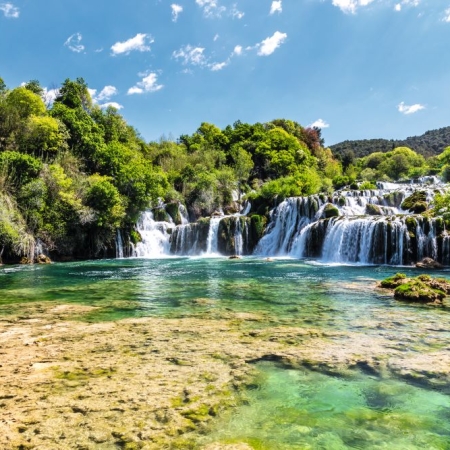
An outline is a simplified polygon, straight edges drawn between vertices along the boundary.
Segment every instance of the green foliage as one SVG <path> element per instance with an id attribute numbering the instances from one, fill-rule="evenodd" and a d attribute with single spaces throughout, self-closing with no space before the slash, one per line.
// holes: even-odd
<path id="1" fill-rule="evenodd" d="M 410 137 L 404 140 L 394 140 L 378 139 L 346 141 L 331 146 L 334 155 L 338 156 L 350 150 L 354 152 L 355 157 L 359 158 L 364 157 L 375 152 L 380 152 L 385 153 L 390 151 L 397 147 L 407 147 L 412 149 L 419 154 L 428 157 L 437 155 L 450 145 L 450 126 L 439 129 L 428 131 L 420 136 Z"/>
<path id="2" fill-rule="evenodd" d="M 42 167 L 42 162 L 32 156 L 13 151 L 5 151 L 0 154 L 0 168 L 9 171 L 17 186 L 25 184 L 37 177 Z"/>
<path id="3" fill-rule="evenodd" d="M 96 214 L 96 224 L 101 227 L 106 227 L 104 226 L 115 228 L 119 227 L 122 219 L 124 218 L 125 210 L 122 199 L 116 187 L 110 182 L 111 178 L 98 175 L 93 175 L 88 179 L 89 187 L 86 193 L 86 205 L 92 208 Z"/>
<path id="4" fill-rule="evenodd" d="M 7 94 L 6 101 L 7 105 L 16 110 L 20 119 L 24 119 L 29 117 L 33 115 L 38 116 L 45 115 L 46 111 L 45 105 L 41 97 L 33 92 L 29 90 L 25 87 L 19 87 L 14 89 Z"/>

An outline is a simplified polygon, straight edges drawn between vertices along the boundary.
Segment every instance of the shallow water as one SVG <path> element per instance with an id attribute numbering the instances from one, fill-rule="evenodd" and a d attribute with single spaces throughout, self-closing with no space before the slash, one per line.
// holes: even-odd
<path id="1" fill-rule="evenodd" d="M 399 271 L 414 275 L 425 273 L 416 269 L 366 266 L 325 266 L 306 261 L 276 259 L 272 261 L 250 258 L 231 260 L 224 258 L 172 258 L 159 260 L 134 259 L 93 261 L 42 266 L 0 267 L 0 317 L 20 313 L 23 303 L 52 302 L 56 304 L 75 303 L 97 307 L 74 320 L 102 321 L 144 316 L 225 318 L 231 313 L 251 313 L 256 320 L 242 322 L 241 327 L 287 326 L 313 328 L 323 331 L 358 332 L 370 337 L 384 337 L 391 347 L 401 351 L 420 354 L 450 348 L 450 304 L 439 307 L 396 302 L 389 293 L 375 288 L 376 282 Z M 256 449 L 450 449 L 450 398 L 441 392 L 409 385 L 404 381 L 374 378 L 357 372 L 344 379 L 310 371 L 285 369 L 266 363 L 258 365 L 261 374 L 257 390 L 248 391 L 248 405 L 240 407 L 221 418 L 211 438 L 226 442 L 247 442 Z M 450 273 L 443 271 L 434 275 L 450 277 Z"/>
<path id="2" fill-rule="evenodd" d="M 262 363 L 258 366 L 260 370 L 260 384 L 258 388 L 247 393 L 248 404 L 225 414 L 215 426 L 215 430 L 202 442 L 246 443 L 259 450 L 279 450 L 316 449 L 331 450 L 352 449 L 371 450 L 386 449 L 393 450 L 450 449 L 450 398 L 438 392 L 429 391 L 394 380 L 383 380 L 358 373 L 350 377 L 336 377 L 310 371 L 282 369 L 268 363 Z"/>

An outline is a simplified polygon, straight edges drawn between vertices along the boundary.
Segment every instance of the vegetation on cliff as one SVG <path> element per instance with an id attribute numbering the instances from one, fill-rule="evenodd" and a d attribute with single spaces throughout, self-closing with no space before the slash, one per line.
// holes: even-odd
<path id="1" fill-rule="evenodd" d="M 64 81 L 53 102 L 46 101 L 45 92 L 36 80 L 9 90 L 0 79 L 0 257 L 5 261 L 18 261 L 23 257 L 33 260 L 41 243 L 55 259 L 100 257 L 114 254 L 117 229 L 125 230 L 124 237 L 132 243 L 139 241 L 133 226 L 143 210 L 165 204 L 165 210 L 157 209 L 155 217 L 166 220 L 170 214 L 176 224 L 181 222 L 178 204 L 184 204 L 192 222 L 220 210 L 229 213 L 238 212 L 243 199 L 252 200 L 252 214 L 259 214 L 252 223 L 255 240 L 262 235 L 269 211 L 275 204 L 290 196 L 304 196 L 321 192 L 329 195 L 333 190 L 347 186 L 354 189 L 372 189 L 376 180 L 393 180 L 428 174 L 441 174 L 447 179 L 450 174 L 450 146 L 438 157 L 427 159 L 406 147 L 396 148 L 386 153 L 378 152 L 357 160 L 347 158 L 335 159 L 330 149 L 325 148 L 319 128 L 306 128 L 291 120 L 277 119 L 267 123 L 248 124 L 238 121 L 222 129 L 204 121 L 192 135 L 182 135 L 176 141 L 162 138 L 157 142 L 146 142 L 132 126 L 112 107 L 103 108 L 93 102 L 86 83 L 82 78 Z M 434 207 L 434 211 L 443 210 L 448 199 L 444 195 Z M 327 217 L 337 212 L 329 209 Z"/>

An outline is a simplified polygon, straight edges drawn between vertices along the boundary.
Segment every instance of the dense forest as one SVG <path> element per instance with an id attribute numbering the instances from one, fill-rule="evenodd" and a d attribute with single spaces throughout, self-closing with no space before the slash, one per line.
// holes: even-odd
<path id="1" fill-rule="evenodd" d="M 115 236 L 119 228 L 132 243 L 140 240 L 135 224 L 143 210 L 152 208 L 156 215 L 163 205 L 176 224 L 179 203 L 186 207 L 191 221 L 210 216 L 220 210 L 226 213 L 237 212 L 245 199 L 252 199 L 253 214 L 266 215 L 276 200 L 290 196 L 304 196 L 320 192 L 329 193 L 334 189 L 349 185 L 354 188 L 372 188 L 375 180 L 394 180 L 428 174 L 441 174 L 449 178 L 450 146 L 440 156 L 427 159 L 404 146 L 385 152 L 376 152 L 364 158 L 334 158 L 330 149 L 324 148 L 319 128 L 306 128 L 291 120 L 277 119 L 267 123 L 248 124 L 239 121 L 222 129 L 204 121 L 192 135 L 182 135 L 176 142 L 162 138 L 157 142 L 146 142 L 113 107 L 103 109 L 92 102 L 86 82 L 80 78 L 63 82 L 54 101 L 49 104 L 45 102 L 45 92 L 36 79 L 10 90 L 0 78 L 0 257 L 6 262 L 32 262 L 42 244 L 54 260 L 114 256 Z"/>
<path id="2" fill-rule="evenodd" d="M 372 153 L 377 152 L 387 152 L 392 150 L 397 147 L 407 147 L 426 157 L 431 157 L 440 154 L 444 149 L 450 145 L 450 126 L 439 129 L 428 131 L 420 136 L 409 137 L 404 140 L 370 139 L 368 140 L 347 140 L 329 147 L 337 157 L 342 157 L 349 152 L 353 152 L 354 158 L 359 158 L 367 156 Z"/>

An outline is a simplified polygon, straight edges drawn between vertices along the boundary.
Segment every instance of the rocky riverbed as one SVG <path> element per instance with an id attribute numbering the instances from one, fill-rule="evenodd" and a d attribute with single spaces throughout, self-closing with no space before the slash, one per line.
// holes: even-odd
<path id="1" fill-rule="evenodd" d="M 93 311 L 93 307 L 45 302 L 17 306 L 13 314 L 0 318 L 0 378 L 2 382 L 0 394 L 0 447 L 6 449 L 180 449 L 187 448 L 209 450 L 252 448 L 244 443 L 227 444 L 219 442 L 198 446 L 198 437 L 207 431 L 222 410 L 235 407 L 245 400 L 245 388 L 253 382 L 255 361 L 272 360 L 289 367 L 305 367 L 327 373 L 343 373 L 353 370 L 362 370 L 377 376 L 396 376 L 425 386 L 450 391 L 450 345 L 444 346 L 439 336 L 444 330 L 438 320 L 432 319 L 415 333 L 401 333 L 402 326 L 396 315 L 367 319 L 361 317 L 350 331 L 325 331 L 313 328 L 297 327 L 294 320 L 272 322 L 265 314 L 235 312 L 208 307 L 208 300 L 199 298 L 193 302 L 202 314 L 179 318 L 137 318 L 113 322 L 89 323 L 82 319 Z M 414 315 L 412 311 L 404 316 L 407 322 Z"/>

